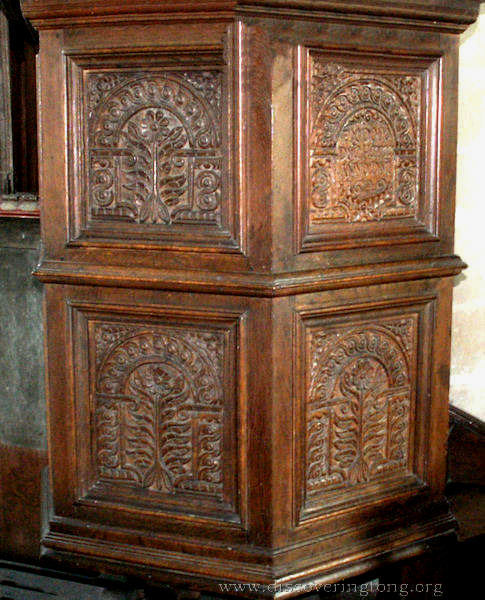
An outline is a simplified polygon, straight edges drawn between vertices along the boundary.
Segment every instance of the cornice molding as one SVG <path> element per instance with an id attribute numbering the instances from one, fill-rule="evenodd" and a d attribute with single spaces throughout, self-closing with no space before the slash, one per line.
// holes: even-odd
<path id="1" fill-rule="evenodd" d="M 36 27 L 43 28 L 78 26 L 89 24 L 123 23 L 135 20 L 139 21 L 178 18 L 229 18 L 241 13 L 278 14 L 290 11 L 298 11 L 310 17 L 327 18 L 373 19 L 400 25 L 408 21 L 414 26 L 425 26 L 459 32 L 475 21 L 478 15 L 480 0 L 417 0 L 409 2 L 405 0 L 212 0 L 138 0 L 122 3 L 116 0 L 22 0 L 23 14 L 31 20 Z"/>

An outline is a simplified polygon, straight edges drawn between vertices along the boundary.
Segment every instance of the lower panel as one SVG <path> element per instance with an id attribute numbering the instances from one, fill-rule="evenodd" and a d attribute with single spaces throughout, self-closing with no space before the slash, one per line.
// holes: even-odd
<path id="1" fill-rule="evenodd" d="M 98 535 L 103 527 L 115 527 L 128 531 L 144 531 L 149 537 L 172 534 L 208 540 L 226 538 L 238 543 L 247 536 L 246 402 L 245 377 L 247 354 L 246 324 L 250 302 L 196 295 L 53 285 L 46 288 L 48 380 L 51 453 L 53 472 L 53 511 L 56 519 L 85 523 L 88 534 Z"/>
<path id="2" fill-rule="evenodd" d="M 168 306 L 152 307 L 69 302 L 73 332 L 73 356 L 83 369 L 74 371 L 76 386 L 76 430 L 78 442 L 78 486 L 79 502 L 97 507 L 100 503 L 117 504 L 130 508 L 145 506 L 154 510 L 170 510 L 240 522 L 237 506 L 237 423 L 236 350 L 240 333 L 240 313 L 186 309 Z"/>
<path id="3" fill-rule="evenodd" d="M 286 597 L 301 594 L 300 584 L 332 582 L 425 550 L 426 540 L 451 533 L 455 525 L 441 496 L 445 476 L 451 280 L 428 280 L 276 298 L 261 298 L 78 286 L 48 285 L 46 291 L 49 409 L 53 507 L 43 545 L 45 557 L 101 570 L 220 592 L 220 583 L 258 584 L 256 591 L 245 588 L 241 596 Z"/>
<path id="4" fill-rule="evenodd" d="M 426 473 L 419 453 L 427 444 L 429 406 L 425 400 L 430 394 L 430 354 L 436 297 L 432 295 L 422 298 L 398 298 L 332 307 L 302 306 L 295 313 L 297 335 L 298 389 L 299 404 L 297 430 L 302 437 L 295 458 L 297 494 L 300 498 L 297 519 L 302 520 L 392 497 L 405 491 L 425 487 Z"/>

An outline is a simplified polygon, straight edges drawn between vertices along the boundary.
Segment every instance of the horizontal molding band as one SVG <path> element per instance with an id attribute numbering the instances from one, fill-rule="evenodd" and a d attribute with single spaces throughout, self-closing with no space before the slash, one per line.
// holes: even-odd
<path id="1" fill-rule="evenodd" d="M 231 273 L 187 270 L 172 270 L 148 268 L 133 268 L 121 266 L 105 266 L 50 260 L 44 260 L 33 274 L 44 283 L 161 290 L 261 297 L 276 297 L 387 283 L 454 276 L 460 273 L 467 265 L 457 256 L 445 256 L 431 259 L 385 263 L 321 270 L 273 274 Z"/>
<path id="2" fill-rule="evenodd" d="M 300 11 L 309 17 L 316 16 L 320 18 L 330 17 L 334 15 L 344 18 L 363 18 L 368 17 L 387 20 L 396 20 L 396 24 L 409 20 L 413 26 L 418 25 L 420 21 L 430 28 L 446 28 L 460 32 L 477 19 L 480 4 L 479 0 L 415 0 L 409 2 L 405 0 L 217 0 L 204 0 L 197 2 L 189 0 L 142 0 L 136 3 L 120 3 L 115 0 L 104 0 L 96 2 L 89 0 L 74 0 L 68 3 L 60 0 L 24 0 L 22 4 L 24 14 L 39 28 L 46 28 L 56 26 L 77 26 L 90 23 L 122 23 L 135 20 L 151 20 L 171 18 L 201 18 L 211 15 L 215 18 L 225 18 L 232 17 L 239 13 L 258 11 L 270 15 L 289 10 Z"/>
<path id="3" fill-rule="evenodd" d="M 290 562 L 293 567 L 289 575 L 287 564 L 262 565 L 250 564 L 241 560 L 230 560 L 227 556 L 215 557 L 202 557 L 180 552 L 167 551 L 159 548 L 135 547 L 122 543 L 57 532 L 49 532 L 42 542 L 42 556 L 46 559 L 61 561 L 65 564 L 87 565 L 100 564 L 105 569 L 113 568 L 117 574 L 121 567 L 126 574 L 150 575 L 154 581 L 175 583 L 182 578 L 184 582 L 196 581 L 199 588 L 209 591 L 220 591 L 219 583 L 241 584 L 249 581 L 265 587 L 256 593 L 244 592 L 250 597 L 287 598 L 299 595 L 297 585 L 321 585 L 333 583 L 371 571 L 379 567 L 422 554 L 445 537 L 455 537 L 456 523 L 450 513 L 416 525 L 405 532 L 401 529 L 393 533 L 361 541 L 354 546 L 351 554 L 343 564 L 340 559 L 328 560 L 316 543 L 304 559 Z M 309 565 L 308 556 L 313 557 Z"/>
<path id="4" fill-rule="evenodd" d="M 481 420 L 476 416 L 463 410 L 456 406 L 450 404 L 450 420 L 452 425 L 459 425 L 485 439 L 485 422 Z"/>

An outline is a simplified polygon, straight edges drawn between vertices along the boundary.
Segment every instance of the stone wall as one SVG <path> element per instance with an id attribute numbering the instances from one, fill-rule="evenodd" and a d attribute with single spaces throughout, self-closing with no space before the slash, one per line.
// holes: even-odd
<path id="1" fill-rule="evenodd" d="M 46 427 L 43 382 L 42 301 L 42 286 L 30 275 L 38 262 L 40 246 L 40 229 L 38 221 L 27 219 L 5 219 L 0 220 L 0 444 L 22 446 L 35 449 L 43 449 L 46 445 Z"/>

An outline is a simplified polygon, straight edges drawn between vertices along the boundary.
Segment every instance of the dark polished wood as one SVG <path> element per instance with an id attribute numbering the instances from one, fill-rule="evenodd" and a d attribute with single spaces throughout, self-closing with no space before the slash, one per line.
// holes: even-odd
<path id="1" fill-rule="evenodd" d="M 219 593 L 219 583 L 259 583 L 259 589 L 240 593 L 260 597 L 288 597 L 300 593 L 302 584 L 332 583 L 426 551 L 431 540 L 455 534 L 455 523 L 442 493 L 445 485 L 452 278 L 466 265 L 453 253 L 456 135 L 458 34 L 477 17 L 479 2 L 220 1 L 136 2 L 27 0 L 23 11 L 40 30 L 39 102 L 44 256 L 36 275 L 44 282 L 52 503 L 42 555 L 61 562 Z"/>
<path id="2" fill-rule="evenodd" d="M 448 483 L 485 485 L 485 423 L 455 406 L 450 406 L 450 432 L 448 444 Z"/>
<path id="3" fill-rule="evenodd" d="M 471 540 L 478 546 L 485 537 L 485 423 L 477 418 L 452 405 L 450 409 L 450 432 L 448 444 L 448 479 L 446 489 L 446 494 L 449 499 L 451 508 L 459 523 L 459 540 Z"/>
<path id="4" fill-rule="evenodd" d="M 0 529 L 2 533 L 0 540 L 0 557 L 11 560 L 28 561 L 38 562 L 42 522 L 41 505 L 42 475 L 47 463 L 46 452 L 17 446 L 0 444 Z"/>

